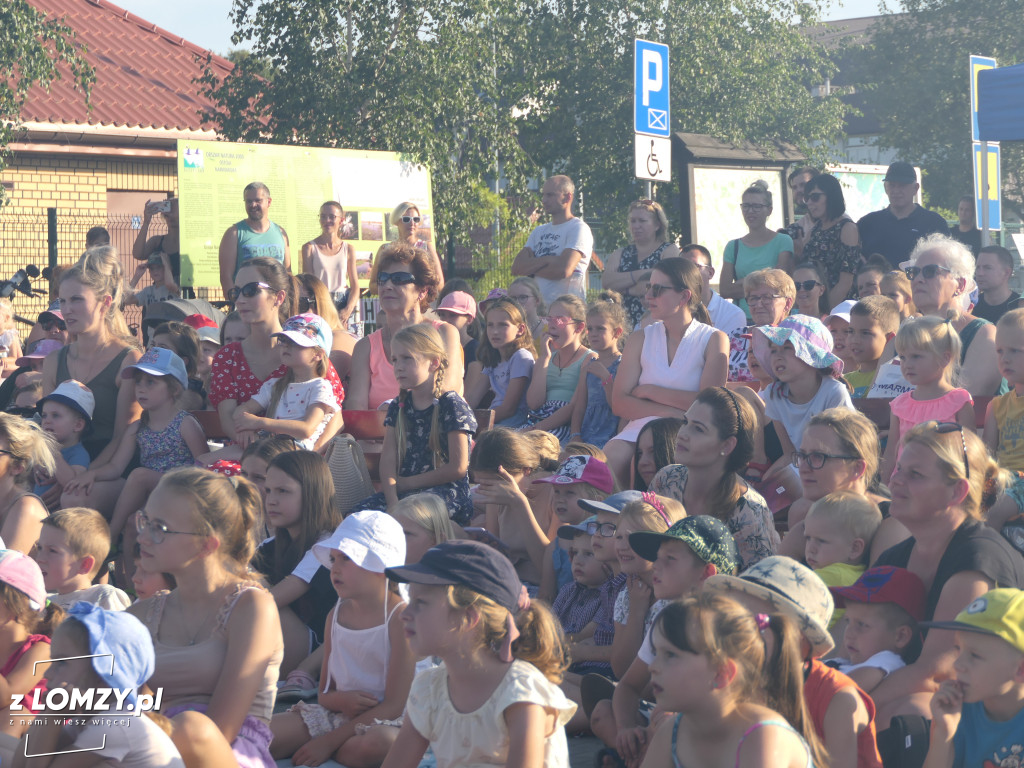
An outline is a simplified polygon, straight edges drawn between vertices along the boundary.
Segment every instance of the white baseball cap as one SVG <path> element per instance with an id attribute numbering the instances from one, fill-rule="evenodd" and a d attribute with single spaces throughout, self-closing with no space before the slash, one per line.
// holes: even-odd
<path id="1" fill-rule="evenodd" d="M 340 551 L 361 568 L 376 573 L 383 573 L 385 569 L 404 565 L 406 553 L 405 538 L 402 527 L 395 518 L 384 512 L 373 510 L 365 510 L 352 513 L 344 519 L 331 536 L 313 546 L 313 552 L 318 561 L 329 569 L 331 565 L 330 556 L 331 551 Z"/>
<path id="2" fill-rule="evenodd" d="M 60 403 L 70 408 L 78 414 L 86 419 L 87 428 L 91 423 L 95 406 L 95 398 L 91 390 L 82 383 L 73 379 L 69 379 L 60 383 L 51 394 L 41 399 L 37 405 L 37 409 L 41 411 L 43 404 L 48 401 Z"/>

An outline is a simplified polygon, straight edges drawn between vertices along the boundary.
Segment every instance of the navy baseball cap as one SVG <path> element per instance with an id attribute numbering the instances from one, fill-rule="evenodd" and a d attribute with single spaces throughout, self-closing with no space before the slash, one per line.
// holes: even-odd
<path id="1" fill-rule="evenodd" d="M 492 547 L 472 540 L 450 540 L 431 548 L 423 555 L 419 563 L 399 567 L 387 568 L 385 572 L 388 578 L 400 582 L 438 586 L 451 585 L 465 587 L 490 599 L 513 613 L 517 612 L 522 586 L 514 567 L 510 560 Z"/>
<path id="2" fill-rule="evenodd" d="M 577 503 L 580 508 L 591 514 L 595 514 L 599 512 L 604 512 L 619 515 L 627 503 L 642 500 L 642 492 L 635 490 L 627 490 L 607 496 L 603 501 L 596 501 L 585 499 L 578 499 Z"/>

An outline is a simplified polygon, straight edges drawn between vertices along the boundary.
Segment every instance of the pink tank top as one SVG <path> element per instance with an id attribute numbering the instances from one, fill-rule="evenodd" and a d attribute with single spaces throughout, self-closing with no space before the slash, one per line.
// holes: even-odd
<path id="1" fill-rule="evenodd" d="M 399 388 L 388 353 L 383 346 L 383 331 L 380 329 L 369 335 L 370 351 L 370 383 L 368 399 L 368 406 L 369 410 L 375 410 L 383 403 L 398 396 Z M 437 330 L 446 323 L 440 320 L 424 320 L 430 322 Z"/>

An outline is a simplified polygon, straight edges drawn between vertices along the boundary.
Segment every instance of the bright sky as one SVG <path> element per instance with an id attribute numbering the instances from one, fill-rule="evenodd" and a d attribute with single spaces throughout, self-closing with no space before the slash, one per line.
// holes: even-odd
<path id="1" fill-rule="evenodd" d="M 110 0 L 115 4 L 177 35 L 181 35 L 191 42 L 222 55 L 233 47 L 230 41 L 232 26 L 228 16 L 231 5 L 231 0 L 137 0 Z M 826 20 L 853 18 L 878 14 L 879 0 L 823 0 L 825 10 L 823 15 Z"/>

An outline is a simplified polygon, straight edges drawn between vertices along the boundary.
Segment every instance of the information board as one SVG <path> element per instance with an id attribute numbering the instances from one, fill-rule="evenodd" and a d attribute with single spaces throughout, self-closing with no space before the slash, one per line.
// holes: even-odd
<path id="1" fill-rule="evenodd" d="M 301 245 L 320 235 L 319 210 L 324 201 L 339 201 L 347 214 L 342 236 L 354 246 L 361 278 L 366 276 L 372 256 L 383 243 L 398 236 L 390 217 L 392 209 L 399 203 L 407 200 L 418 206 L 422 219 L 418 235 L 423 241 L 434 241 L 430 174 L 428 168 L 404 159 L 398 153 L 281 145 L 179 140 L 177 145 L 180 230 L 183 285 L 214 287 L 220 286 L 218 254 L 220 241 L 227 228 L 246 218 L 242 189 L 253 180 L 266 183 L 271 195 L 270 219 L 288 232 L 293 272 L 301 267 Z"/>

